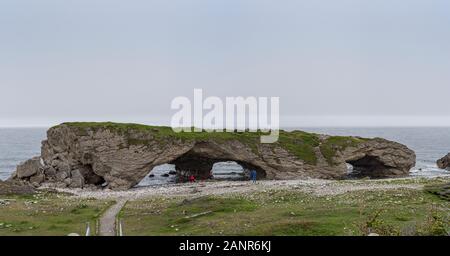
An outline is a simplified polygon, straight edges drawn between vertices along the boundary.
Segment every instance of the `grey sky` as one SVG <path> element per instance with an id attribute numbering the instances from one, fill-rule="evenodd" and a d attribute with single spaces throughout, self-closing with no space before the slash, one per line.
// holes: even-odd
<path id="1" fill-rule="evenodd" d="M 280 96 L 282 126 L 311 125 L 450 125 L 450 109 L 447 104 L 450 93 L 450 2 L 445 0 L 321 0 L 270 1 L 264 0 L 191 0 L 129 1 L 107 0 L 1 0 L 0 6 L 0 126 L 31 125 L 47 125 L 73 120 L 109 120 L 168 124 L 171 115 L 170 102 L 174 96 L 192 96 L 193 88 L 202 88 L 207 96 Z"/>

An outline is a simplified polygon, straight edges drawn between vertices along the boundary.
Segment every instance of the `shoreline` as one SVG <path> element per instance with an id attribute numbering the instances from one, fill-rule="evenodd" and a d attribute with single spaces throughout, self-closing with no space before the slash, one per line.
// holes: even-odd
<path id="1" fill-rule="evenodd" d="M 316 196 L 331 196 L 343 194 L 356 191 L 382 191 L 400 189 L 410 189 L 419 190 L 429 183 L 444 182 L 450 182 L 450 175 L 430 178 L 420 177 L 405 177 L 399 178 L 377 179 L 339 180 L 311 179 L 285 180 L 261 180 L 254 184 L 248 181 L 208 181 L 193 183 L 184 183 L 132 188 L 132 189 L 121 191 L 116 191 L 108 189 L 102 190 L 59 188 L 45 185 L 38 189 L 42 191 L 48 189 L 53 189 L 58 192 L 63 193 L 67 193 L 80 198 L 110 199 L 115 200 L 121 199 L 134 200 L 157 197 L 163 197 L 167 198 L 176 197 L 194 197 L 215 195 L 238 194 L 243 194 L 255 192 L 266 192 L 272 190 L 278 190 L 285 191 L 294 190 L 298 192 L 302 192 Z"/>

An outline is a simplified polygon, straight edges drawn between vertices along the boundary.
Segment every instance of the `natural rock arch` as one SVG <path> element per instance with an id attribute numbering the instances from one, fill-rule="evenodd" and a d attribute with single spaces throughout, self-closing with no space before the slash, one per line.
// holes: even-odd
<path id="1" fill-rule="evenodd" d="M 352 166 L 353 172 L 350 176 L 357 177 L 383 177 L 383 174 L 388 167 L 383 164 L 383 162 L 379 161 L 376 157 L 366 155 L 362 157 L 354 160 L 345 161 Z"/>
<path id="2" fill-rule="evenodd" d="M 353 137 L 327 136 L 296 131 L 290 132 L 280 131 L 280 141 L 272 144 L 259 144 L 259 133 L 175 133 L 168 127 L 158 127 L 133 124 L 101 123 L 67 123 L 48 129 L 47 140 L 42 142 L 41 155 L 18 166 L 11 178 L 29 182 L 36 186 L 45 182 L 64 187 L 96 187 L 101 183 L 112 189 L 127 189 L 136 185 L 156 166 L 168 163 L 175 164 L 178 172 L 188 174 L 194 172 L 200 177 L 208 175 L 214 163 L 224 161 L 233 161 L 248 169 L 256 169 L 260 178 L 271 179 L 289 179 L 312 178 L 339 179 L 348 176 L 346 163 L 351 163 L 370 177 L 390 177 L 407 175 L 415 163 L 415 153 L 402 144 L 378 138 L 372 139 Z"/>
<path id="3" fill-rule="evenodd" d="M 235 162 L 247 170 L 256 170 L 260 179 L 266 178 L 267 174 L 263 167 L 254 164 L 238 158 L 233 154 L 229 154 L 218 147 L 215 144 L 206 142 L 198 142 L 189 151 L 168 163 L 170 164 L 174 164 L 178 174 L 184 176 L 194 175 L 200 179 L 204 179 L 208 178 L 215 163 L 231 161 Z"/>

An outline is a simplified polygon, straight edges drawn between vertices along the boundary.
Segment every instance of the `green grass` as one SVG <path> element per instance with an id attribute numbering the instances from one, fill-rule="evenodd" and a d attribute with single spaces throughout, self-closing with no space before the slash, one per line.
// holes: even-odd
<path id="1" fill-rule="evenodd" d="M 8 199 L 9 205 L 0 205 L 0 236 L 27 236 L 36 235 L 43 236 L 66 235 L 70 233 L 77 233 L 81 235 L 85 234 L 87 222 L 91 224 L 91 234 L 95 236 L 95 226 L 97 220 L 104 210 L 110 206 L 112 202 L 90 199 L 78 199 L 65 195 L 49 193 L 41 193 L 36 195 L 24 196 L 0 196 L 0 199 Z"/>
<path id="2" fill-rule="evenodd" d="M 306 163 L 314 165 L 317 163 L 317 158 L 316 154 L 314 150 L 320 143 L 319 136 L 316 134 L 299 131 L 287 132 L 281 131 L 279 141 L 277 144 L 287 150 L 292 154 L 305 161 Z"/>
<path id="3" fill-rule="evenodd" d="M 185 202 L 179 198 L 172 199 L 158 198 L 129 202 L 122 211 L 121 216 L 123 220 L 125 235 L 276 235 L 283 236 L 304 235 L 308 236 L 317 235 L 365 235 L 370 231 L 385 235 L 405 235 L 436 234 L 437 231 L 431 231 L 429 227 L 438 226 L 437 230 L 442 231 L 442 227 L 449 231 L 449 217 L 450 203 L 439 198 L 422 191 L 402 189 L 387 191 L 371 191 L 348 193 L 342 195 L 318 197 L 295 191 L 271 191 L 242 195 L 209 196 Z M 195 217 L 189 218 L 199 213 L 205 214 Z"/>
<path id="4" fill-rule="evenodd" d="M 337 151 L 342 151 L 349 147 L 354 147 L 363 142 L 364 142 L 365 139 L 353 137 L 341 136 L 331 136 L 324 140 L 320 146 L 320 150 L 322 154 L 330 165 L 335 165 L 334 160 Z"/>
<path id="5" fill-rule="evenodd" d="M 271 235 L 286 236 L 303 235 L 307 236 L 326 235 L 367 235 L 370 231 L 385 235 L 444 235 L 450 232 L 450 202 L 447 197 L 440 197 L 439 193 L 449 179 L 440 178 L 427 180 L 417 179 L 407 179 L 371 181 L 371 183 L 394 184 L 422 183 L 427 185 L 424 190 L 404 189 L 348 192 L 344 194 L 321 196 L 306 194 L 296 189 L 284 190 L 262 190 L 251 193 L 196 197 L 154 197 L 128 202 L 119 214 L 122 221 L 125 235 Z M 98 218 L 113 202 L 93 199 L 82 199 L 63 194 L 45 192 L 33 195 L 13 195 L 0 197 L 5 204 L 0 205 L 0 235 L 66 235 L 70 233 L 84 234 L 87 222 L 91 223 L 92 231 L 95 232 L 95 223 Z M 339 181 L 339 183 L 363 183 L 369 181 Z"/>
<path id="6" fill-rule="evenodd" d="M 437 196 L 444 200 L 450 201 L 450 183 L 441 183 L 437 184 L 430 184 L 425 187 L 425 191 L 426 191 L 429 193 Z"/>
<path id="7" fill-rule="evenodd" d="M 233 133 L 225 132 L 209 132 L 205 131 L 201 132 L 181 132 L 177 133 L 173 131 L 171 127 L 159 126 L 153 126 L 129 123 L 95 122 L 76 122 L 72 123 L 64 123 L 64 125 L 84 130 L 91 129 L 93 130 L 106 129 L 128 136 L 128 143 L 131 145 L 145 145 L 153 141 L 167 142 L 167 140 L 196 141 L 206 141 L 210 140 L 220 142 L 226 140 L 238 140 L 242 142 L 254 145 L 258 143 L 261 135 L 266 134 L 261 132 L 237 132 Z"/>
<path id="8" fill-rule="evenodd" d="M 183 132 L 175 133 L 170 127 L 158 126 L 151 126 L 139 124 L 125 123 L 99 122 L 76 122 L 72 123 L 65 123 L 66 126 L 78 128 L 78 134 L 83 135 L 87 135 L 88 130 L 108 129 L 126 136 L 129 145 L 147 145 L 152 142 L 156 141 L 162 144 L 167 143 L 168 140 L 195 141 L 212 141 L 220 143 L 225 141 L 234 140 L 239 141 L 247 145 L 254 154 L 259 155 L 260 141 L 260 137 L 267 134 L 260 131 L 256 132 L 209 132 L 205 131 L 201 132 Z M 349 146 L 353 146 L 363 141 L 363 139 L 348 137 L 337 136 L 326 139 L 322 144 L 318 134 L 310 133 L 299 131 L 286 132 L 281 130 L 278 143 L 268 145 L 272 147 L 281 147 L 300 159 L 309 164 L 314 165 L 318 162 L 316 153 L 320 147 L 320 151 L 331 164 L 332 159 L 336 154 L 336 150 L 342 150 Z"/>

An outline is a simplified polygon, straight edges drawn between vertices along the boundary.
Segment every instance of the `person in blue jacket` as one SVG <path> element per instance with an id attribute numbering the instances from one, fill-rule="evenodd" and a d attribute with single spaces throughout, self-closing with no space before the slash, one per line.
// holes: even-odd
<path id="1" fill-rule="evenodd" d="M 250 174 L 250 177 L 253 183 L 256 183 L 257 178 L 257 174 L 256 170 L 252 170 Z"/>

